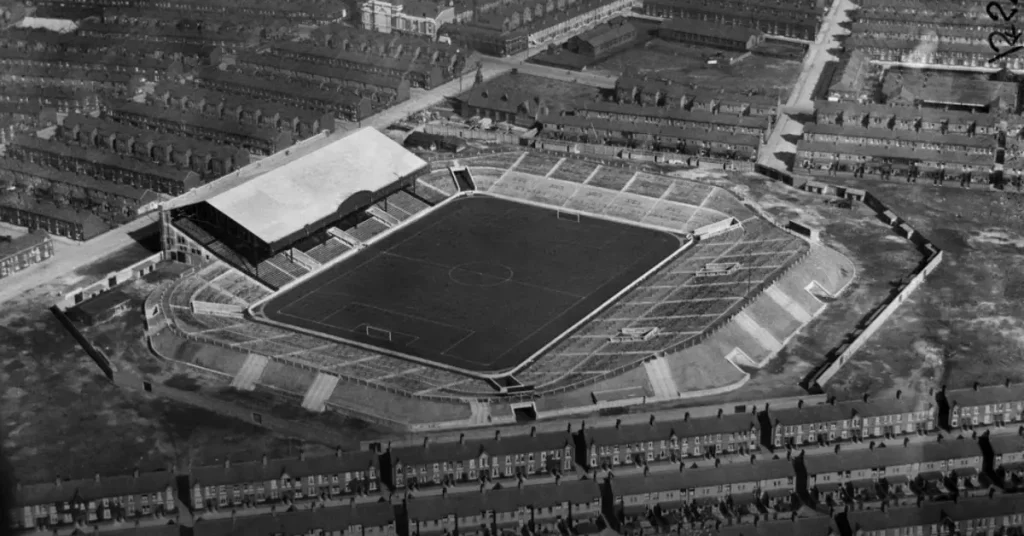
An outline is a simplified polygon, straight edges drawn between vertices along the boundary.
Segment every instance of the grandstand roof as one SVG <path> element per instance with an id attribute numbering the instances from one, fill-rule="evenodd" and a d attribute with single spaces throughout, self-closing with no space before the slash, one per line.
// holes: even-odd
<path id="1" fill-rule="evenodd" d="M 265 242 L 271 244 L 335 214 L 346 200 L 360 192 L 376 192 L 427 165 L 424 161 L 375 129 L 367 127 L 355 131 L 303 157 L 286 163 L 266 173 L 206 199 L 209 204 Z"/>

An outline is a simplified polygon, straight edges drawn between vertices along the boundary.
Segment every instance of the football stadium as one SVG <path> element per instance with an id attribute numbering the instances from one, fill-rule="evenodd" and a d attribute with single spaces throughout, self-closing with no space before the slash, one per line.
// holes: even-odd
<path id="1" fill-rule="evenodd" d="M 162 316 L 168 327 L 150 338 L 154 352 L 198 369 L 236 390 L 291 395 L 311 412 L 331 409 L 380 421 L 417 425 L 437 423 L 483 424 L 515 420 L 522 409 L 535 416 L 721 393 L 743 386 L 751 369 L 762 367 L 853 278 L 852 264 L 838 253 L 785 230 L 760 217 L 732 193 L 714 186 L 598 162 L 520 150 L 428 162 L 373 128 L 363 128 L 305 154 L 275 155 L 177 198 L 160 209 L 164 256 L 192 267 L 156 291 L 146 303 L 147 316 Z"/>

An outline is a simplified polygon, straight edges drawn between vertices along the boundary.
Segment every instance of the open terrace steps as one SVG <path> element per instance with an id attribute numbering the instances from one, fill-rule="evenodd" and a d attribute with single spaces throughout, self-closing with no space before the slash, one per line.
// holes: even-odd
<path id="1" fill-rule="evenodd" d="M 664 359 L 679 392 L 684 393 L 707 389 L 720 388 L 735 384 L 746 379 L 748 375 L 726 360 L 724 355 L 717 351 L 712 351 L 706 344 L 702 343 L 675 353 L 668 354 Z"/>
<path id="2" fill-rule="evenodd" d="M 424 184 L 417 188 L 418 193 L 422 187 L 427 196 L 430 191 L 439 192 L 449 197 L 457 193 L 457 187 L 448 169 L 442 169 L 433 171 L 427 175 L 416 180 Z"/>
<path id="3" fill-rule="evenodd" d="M 233 270 L 218 279 L 216 283 L 218 287 L 247 303 L 253 303 L 270 294 L 270 291 L 255 282 L 241 273 Z"/>
<path id="4" fill-rule="evenodd" d="M 621 192 L 588 184 L 581 184 L 510 171 L 505 173 L 485 190 L 500 195 L 542 203 L 550 206 L 599 215 L 603 215 L 660 226 L 686 233 L 707 224 L 719 222 L 729 216 L 714 210 L 705 209 L 639 193 Z M 674 185 L 660 181 L 650 181 L 651 185 L 673 189 Z M 486 170 L 474 168 L 474 176 Z"/>
<path id="5" fill-rule="evenodd" d="M 410 215 L 416 214 L 430 207 L 430 205 L 422 200 L 403 190 L 400 190 L 389 196 L 388 201 L 389 205 L 393 205 Z"/>
<path id="6" fill-rule="evenodd" d="M 332 236 L 326 241 L 306 251 L 306 254 L 322 264 L 324 264 L 336 258 L 352 248 L 340 240 Z"/>
<path id="7" fill-rule="evenodd" d="M 241 370 L 249 354 L 192 341 L 179 336 L 169 330 L 165 330 L 152 337 L 151 342 L 158 353 L 166 358 L 185 363 L 191 363 L 198 366 L 233 376 Z"/>
<path id="8" fill-rule="evenodd" d="M 389 226 L 374 218 L 369 218 L 346 230 L 347 233 L 361 242 L 365 242 L 377 235 L 387 230 Z"/>
<path id="9" fill-rule="evenodd" d="M 305 394 L 312 384 L 316 376 L 316 372 L 272 360 L 264 368 L 263 373 L 257 381 L 261 384 L 288 392 L 301 397 Z"/>
<path id="10" fill-rule="evenodd" d="M 342 379 L 336 387 L 327 401 L 328 406 L 335 406 L 342 410 L 349 408 L 372 415 L 400 421 L 407 421 L 413 417 L 420 417 L 423 422 L 442 422 L 468 419 L 472 415 L 469 404 L 452 401 L 448 402 L 411 398 Z"/>

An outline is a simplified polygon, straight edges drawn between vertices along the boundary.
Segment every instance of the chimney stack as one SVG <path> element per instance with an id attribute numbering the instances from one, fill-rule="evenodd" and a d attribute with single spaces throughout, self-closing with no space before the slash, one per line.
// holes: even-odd
<path id="1" fill-rule="evenodd" d="M 616 429 L 619 429 L 621 425 L 621 419 L 616 419 L 615 426 Z"/>
<path id="2" fill-rule="evenodd" d="M 866 393 L 865 393 L 862 398 L 863 398 L 863 402 L 867 403 L 869 400 L 869 395 Z"/>
<path id="3" fill-rule="evenodd" d="M 424 437 L 423 440 L 423 446 L 424 448 L 428 447 L 429 443 L 429 437 Z"/>
<path id="4" fill-rule="evenodd" d="M 1004 385 L 1007 389 L 1008 388 L 1011 386 L 1011 382 L 1009 378 L 1006 378 L 1004 381 Z"/>
<path id="5" fill-rule="evenodd" d="M 800 399 L 797 404 L 797 410 L 802 409 L 803 405 L 803 401 L 804 400 Z"/>
<path id="6" fill-rule="evenodd" d="M 656 419 L 654 414 L 652 414 L 649 419 L 649 425 L 652 426 L 656 423 L 655 422 Z"/>
<path id="7" fill-rule="evenodd" d="M 101 478 L 100 473 L 96 472 L 94 476 L 94 479 L 97 484 L 100 483 Z"/>
<path id="8" fill-rule="evenodd" d="M 979 387 L 979 382 L 974 382 L 973 386 L 973 390 L 976 391 L 978 391 Z"/>
<path id="9" fill-rule="evenodd" d="M 304 449 L 300 449 L 298 455 L 300 461 L 305 461 L 305 453 Z"/>
<path id="10" fill-rule="evenodd" d="M 459 442 L 460 445 L 464 444 L 465 434 L 466 433 L 460 433 Z"/>
<path id="11" fill-rule="evenodd" d="M 268 462 L 268 458 L 266 454 L 265 453 L 262 457 L 262 464 L 264 467 L 267 466 Z"/>
<path id="12" fill-rule="evenodd" d="M 137 479 L 138 477 L 139 479 L 140 472 L 138 468 L 136 467 L 133 471 L 133 477 Z"/>
<path id="13" fill-rule="evenodd" d="M 571 423 L 567 423 L 567 433 L 571 434 Z"/>
<path id="14" fill-rule="evenodd" d="M 902 394 L 902 390 L 897 390 L 896 395 L 896 399 L 899 400 L 901 399 Z"/>
<path id="15" fill-rule="evenodd" d="M 224 464 L 223 464 L 225 469 L 230 469 L 231 464 L 229 458 L 224 460 Z"/>
<path id="16" fill-rule="evenodd" d="M 341 447 L 337 447 L 335 451 L 336 457 L 337 458 L 341 458 L 343 454 Z"/>
<path id="17" fill-rule="evenodd" d="M 501 439 L 501 434 L 500 430 L 496 430 L 495 433 L 495 439 L 496 441 Z"/>
<path id="18" fill-rule="evenodd" d="M 690 416 L 689 412 L 685 412 L 684 417 L 684 422 L 686 422 L 688 421 Z"/>
<path id="19" fill-rule="evenodd" d="M 537 431 L 536 426 L 532 426 L 531 429 L 530 436 L 532 437 L 536 437 L 536 433 Z"/>
<path id="20" fill-rule="evenodd" d="M 724 413 L 724 410 L 721 408 L 720 407 L 717 414 L 717 418 L 720 419 L 721 419 Z"/>

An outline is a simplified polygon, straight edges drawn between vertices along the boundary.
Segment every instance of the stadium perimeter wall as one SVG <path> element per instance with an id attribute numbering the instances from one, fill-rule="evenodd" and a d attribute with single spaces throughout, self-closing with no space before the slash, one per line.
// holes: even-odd
<path id="1" fill-rule="evenodd" d="M 909 281 L 905 283 L 865 320 L 858 328 L 848 335 L 848 340 L 831 352 L 826 362 L 807 379 L 807 386 L 822 391 L 827 384 L 853 356 L 889 319 L 892 315 L 942 262 L 943 252 L 897 216 L 876 197 L 869 192 L 827 184 L 802 176 L 758 164 L 756 170 L 762 174 L 796 188 L 820 195 L 847 199 L 862 202 L 888 223 L 895 233 L 908 239 L 923 255 L 923 259 L 910 274 Z"/>

